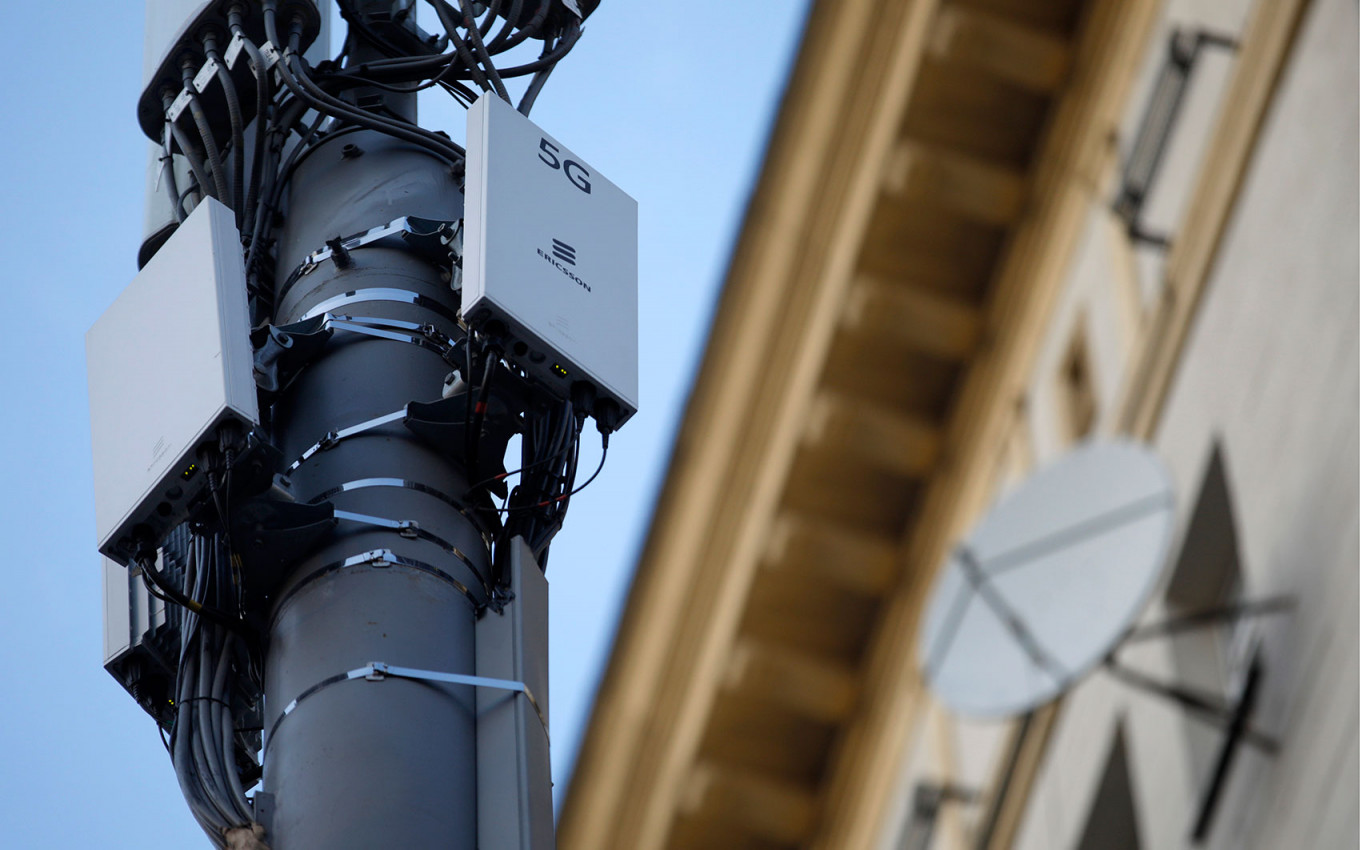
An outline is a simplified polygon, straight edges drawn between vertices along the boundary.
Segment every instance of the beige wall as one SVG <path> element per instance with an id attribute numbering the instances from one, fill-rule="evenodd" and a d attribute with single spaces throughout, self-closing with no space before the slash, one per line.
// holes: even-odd
<path id="1" fill-rule="evenodd" d="M 1352 848 L 1360 837 L 1355 801 L 1360 794 L 1357 735 L 1360 716 L 1357 516 L 1360 350 L 1357 173 L 1356 6 L 1347 0 L 1316 0 L 1307 11 L 1185 347 L 1154 442 L 1190 508 L 1216 439 L 1221 445 L 1235 507 L 1244 597 L 1290 594 L 1298 599 L 1295 612 L 1258 621 L 1267 675 L 1256 725 L 1282 738 L 1283 750 L 1273 758 L 1243 748 L 1234 767 L 1209 847 Z M 1197 722 L 1166 703 L 1096 675 L 1069 696 L 1023 827 L 1019 847 L 1066 848 L 1076 843 L 1118 722 L 1124 726 L 1143 848 L 1185 847 L 1208 767 L 1192 745 L 1216 740 Z M 1057 324 L 1085 319 L 1097 326 L 1100 385 L 1120 381 L 1122 362 L 1107 291 L 1109 252 L 1099 245 L 1101 227 L 1094 222 Z M 1126 651 L 1127 664 L 1169 678 L 1185 673 L 1169 643 Z M 1055 434 L 1052 422 L 1038 422 L 1035 433 Z M 1181 175 L 1170 169 L 1163 179 L 1179 185 Z M 1053 404 L 1034 404 L 1039 419 Z M 1113 396 L 1101 387 L 1107 411 Z M 1051 435 L 1040 455 L 1055 448 Z"/>
<path id="2" fill-rule="evenodd" d="M 1244 747 L 1233 768 L 1209 847 L 1354 848 L 1360 840 L 1356 801 L 1360 794 L 1360 650 L 1360 499 L 1357 490 L 1360 419 L 1360 232 L 1357 115 L 1357 7 L 1353 0 L 1313 0 L 1304 14 L 1179 360 L 1153 440 L 1176 480 L 1183 529 L 1215 445 L 1223 457 L 1236 516 L 1243 598 L 1292 594 L 1298 608 L 1242 627 L 1261 641 L 1267 674 L 1255 724 L 1280 738 L 1284 747 L 1273 758 Z M 1029 803 L 1016 846 L 1038 850 L 1077 846 L 1116 735 L 1123 731 L 1142 848 L 1185 848 L 1218 735 L 1174 706 L 1096 673 L 1068 695 Z M 1135 354 L 1163 288 L 1164 255 L 1131 247 L 1105 205 L 1117 186 L 1094 187 L 1089 218 L 1008 448 L 997 452 L 997 493 L 1016 481 L 1018 470 L 1053 458 L 1071 444 L 1059 375 L 1075 334 L 1085 338 L 1098 408 L 1095 432 L 1113 434 Z M 898 780 L 900 808 L 880 847 L 895 847 L 917 782 L 946 780 L 985 790 L 994 781 L 1010 726 L 938 718 L 922 724 Z M 1234 68 L 1234 54 L 1212 50 L 1197 71 L 1145 221 L 1155 228 L 1178 233 Z M 1207 684 L 1202 670 L 1231 667 L 1230 642 L 1210 633 L 1129 647 L 1121 654 L 1127 665 L 1164 678 Z M 1163 13 L 1162 30 L 1193 21 L 1227 35 L 1239 35 L 1253 7 L 1251 0 L 1171 0 Z M 934 848 L 970 847 L 983 806 L 950 807 L 936 830 Z M 1165 50 L 1165 36 L 1153 37 L 1120 146 L 1126 150 Z M 1166 616 L 1159 602 L 1145 620 Z"/>

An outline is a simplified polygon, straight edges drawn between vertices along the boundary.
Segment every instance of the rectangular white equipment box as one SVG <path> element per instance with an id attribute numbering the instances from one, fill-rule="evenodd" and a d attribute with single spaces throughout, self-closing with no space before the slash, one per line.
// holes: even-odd
<path id="1" fill-rule="evenodd" d="M 103 554 L 124 565 L 133 553 L 133 529 L 144 523 L 156 540 L 184 518 L 190 504 L 204 488 L 206 476 L 197 466 L 197 449 L 202 441 L 213 439 L 220 424 L 233 419 L 247 431 L 259 421 L 249 324 L 243 256 L 231 209 L 209 198 L 201 203 L 86 334 L 98 546 Z"/>
<path id="2" fill-rule="evenodd" d="M 471 107 L 468 118 L 463 313 L 467 322 L 483 331 L 502 330 L 506 357 L 562 397 L 570 399 L 572 386 L 580 380 L 593 385 L 598 398 L 613 399 L 620 407 L 619 425 L 636 411 L 638 394 L 637 202 L 500 98 L 485 95 Z"/>
<path id="3" fill-rule="evenodd" d="M 107 558 L 102 558 L 103 567 L 104 611 L 104 664 L 118 678 L 123 679 L 115 670 L 124 659 L 131 655 L 147 636 L 166 622 L 166 603 L 148 592 L 141 580 L 131 577 L 127 568 Z M 158 564 L 158 569 L 164 569 L 164 564 Z"/>

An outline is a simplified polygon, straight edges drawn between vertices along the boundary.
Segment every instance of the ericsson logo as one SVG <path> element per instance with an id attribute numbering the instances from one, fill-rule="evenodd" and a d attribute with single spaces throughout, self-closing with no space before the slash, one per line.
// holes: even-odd
<path id="1" fill-rule="evenodd" d="M 568 267 L 577 265 L 576 248 L 556 238 L 553 237 L 551 253 L 541 248 L 536 249 L 537 254 L 581 287 L 588 293 L 591 292 L 591 287 Z"/>
<path id="2" fill-rule="evenodd" d="M 553 246 L 553 255 L 559 259 L 571 265 L 576 265 L 576 253 L 575 248 L 555 238 L 552 240 Z"/>

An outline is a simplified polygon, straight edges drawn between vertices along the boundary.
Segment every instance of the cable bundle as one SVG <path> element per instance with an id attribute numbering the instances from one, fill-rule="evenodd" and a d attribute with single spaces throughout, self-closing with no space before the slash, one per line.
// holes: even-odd
<path id="1" fill-rule="evenodd" d="M 406 56 L 396 45 L 376 34 L 353 12 L 350 0 L 338 0 L 342 15 L 358 35 L 390 58 L 371 62 L 335 73 L 332 78 L 343 86 L 366 85 L 406 92 L 439 86 L 468 106 L 477 96 L 465 83 L 470 81 L 484 91 L 492 91 L 507 101 L 512 101 L 504 80 L 531 75 L 531 79 L 517 106 L 526 116 L 556 63 L 572 49 L 581 34 L 581 20 L 564 9 L 561 0 L 492 0 L 488 3 L 457 0 L 457 9 L 446 0 L 425 0 L 435 11 L 445 32 L 442 40 L 452 49 L 429 56 Z M 492 58 L 514 48 L 529 39 L 543 39 L 543 49 L 536 60 L 501 69 L 497 68 Z"/>
<path id="2" fill-rule="evenodd" d="M 525 539 L 540 567 L 546 569 L 549 545 L 564 523 L 571 497 L 593 482 L 604 468 L 612 422 L 597 422 L 602 439 L 602 456 L 598 467 L 582 485 L 575 486 L 583 427 L 593 404 L 593 393 L 583 384 L 572 400 L 560 400 L 536 389 L 512 364 L 502 359 L 498 344 L 471 333 L 471 345 L 461 340 L 459 347 L 467 358 L 458 371 L 466 375 L 481 375 L 480 379 L 462 385 L 467 415 L 463 453 L 468 471 L 485 468 L 481 458 L 482 438 L 494 427 L 488 416 L 488 400 L 493 397 L 493 382 L 500 381 L 499 391 L 506 397 L 526 399 L 526 410 L 514 420 L 513 429 L 520 434 L 521 467 L 475 483 L 468 490 L 469 501 L 473 503 L 484 533 L 493 541 L 497 584 L 506 577 L 505 547 L 515 536 Z M 500 507 L 489 500 L 489 486 L 517 475 L 521 476 Z"/>
<path id="3" fill-rule="evenodd" d="M 182 99 L 188 119 L 166 120 L 161 137 L 164 185 L 176 221 L 182 222 L 200 198 L 210 196 L 234 209 L 244 249 L 253 314 L 257 321 L 270 319 L 273 302 L 272 232 L 286 187 L 297 163 L 320 139 L 348 128 L 372 130 L 416 144 L 462 168 L 465 150 L 442 133 L 429 131 L 379 107 L 371 109 L 341 99 L 346 92 L 359 88 L 408 93 L 439 87 L 465 107 L 479 96 L 472 86 L 510 101 L 506 79 L 530 77 L 517 106 L 526 116 L 556 63 L 571 50 L 581 35 L 581 20 L 558 0 L 494 0 L 487 4 L 458 0 L 457 9 L 446 0 L 428 0 L 445 32 L 422 46 L 426 53 L 411 55 L 410 45 L 395 45 L 355 11 L 351 0 L 339 0 L 341 12 L 352 29 L 345 55 L 314 67 L 301 55 L 307 23 L 295 10 L 281 9 L 278 0 L 262 0 L 265 45 L 251 40 L 247 5 L 231 5 L 226 16 L 233 42 L 239 41 L 253 78 L 255 126 L 252 140 L 246 126 L 249 91 L 241 91 L 223 59 L 223 48 L 213 30 L 203 32 L 200 48 L 214 72 L 208 84 L 218 86 L 227 116 L 225 125 L 207 112 L 195 78 L 203 72 L 186 59 L 181 69 L 184 87 L 178 95 L 167 89 L 160 94 L 166 114 L 176 114 L 173 104 Z M 500 69 L 492 58 L 524 45 L 531 39 L 542 39 L 542 49 L 536 59 Z M 349 54 L 358 40 L 387 57 L 353 64 Z M 184 158 L 191 182 L 182 187 L 172 165 L 176 154 Z"/>
<path id="4" fill-rule="evenodd" d="M 218 847 L 228 847 L 228 833 L 240 830 L 253 834 L 256 818 L 244 790 L 260 776 L 260 767 L 254 755 L 260 747 L 259 727 L 240 723 L 248 713 L 257 724 L 262 680 L 259 645 L 248 636 L 239 561 L 233 556 L 229 539 L 231 471 L 242 444 L 240 433 L 225 427 L 220 433 L 216 446 L 199 453 L 209 481 L 210 511 L 197 521 L 181 524 L 163 542 L 159 568 L 154 547 L 145 549 L 138 563 L 148 592 L 167 603 L 167 619 L 179 641 L 166 744 L 183 794 L 198 822 Z"/>
<path id="5" fill-rule="evenodd" d="M 241 762 L 258 748 L 258 730 L 239 727 L 237 713 L 258 708 L 243 703 L 261 690 L 258 656 L 250 651 L 239 632 L 240 620 L 225 611 L 239 607 L 239 596 L 224 535 L 198 533 L 185 524 L 172 533 L 165 546 L 163 561 L 178 565 L 173 578 L 145 558 L 140 565 L 149 590 L 163 600 L 175 603 L 179 640 L 177 670 L 169 734 L 165 742 L 183 794 L 196 820 L 218 847 L 227 848 L 229 831 L 254 829 L 254 809 L 245 794 L 245 786 L 259 776 L 258 764 Z M 243 781 L 243 768 L 249 773 Z"/>
<path id="6" fill-rule="evenodd" d="M 169 748 L 182 791 L 196 819 L 219 846 L 225 847 L 227 830 L 251 826 L 254 811 L 246 797 L 236 759 L 236 730 L 232 708 L 234 681 L 239 674 L 234 668 L 245 667 L 247 674 L 259 679 L 239 636 L 223 626 L 192 614 L 187 615 L 182 637 L 177 688 L 176 720 L 170 736 Z M 193 599 L 204 605 L 227 596 L 227 557 L 220 537 L 195 537 L 186 579 L 193 578 Z"/>

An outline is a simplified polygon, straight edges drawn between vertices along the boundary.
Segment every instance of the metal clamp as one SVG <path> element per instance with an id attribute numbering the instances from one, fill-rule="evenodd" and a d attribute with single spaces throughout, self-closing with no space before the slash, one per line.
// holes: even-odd
<path id="1" fill-rule="evenodd" d="M 392 477 L 373 477 L 346 482 L 335 486 L 308 500 L 308 504 L 317 504 L 341 493 L 378 487 L 388 487 L 408 489 L 430 495 L 446 503 L 462 515 L 470 517 L 463 505 L 441 490 L 418 482 Z"/>
<path id="2" fill-rule="evenodd" d="M 389 288 L 374 287 L 349 291 L 325 300 L 315 305 L 302 315 L 298 321 L 304 321 L 333 311 L 338 308 L 358 303 L 393 303 L 410 304 L 430 310 L 455 323 L 459 320 L 456 313 L 434 299 L 408 290 Z"/>
<path id="3" fill-rule="evenodd" d="M 432 325 L 390 319 L 336 315 L 326 313 L 322 326 L 327 329 L 340 330 L 407 343 L 435 352 L 452 365 L 456 365 L 451 358 L 453 348 L 451 339 Z"/>
<path id="4" fill-rule="evenodd" d="M 390 423 L 404 419 L 408 411 L 404 408 L 336 431 L 330 431 L 318 441 L 303 451 L 301 455 L 286 468 L 284 474 L 290 474 L 294 472 L 307 461 L 320 452 L 328 450 L 347 438 L 358 435 Z"/>
<path id="5" fill-rule="evenodd" d="M 333 514 L 338 520 L 391 530 L 408 539 L 418 539 L 433 543 L 462 562 L 477 578 L 488 598 L 493 592 L 489 581 L 466 554 L 457 547 L 436 534 L 420 527 L 418 523 L 412 520 L 394 520 L 336 509 Z"/>
<path id="6" fill-rule="evenodd" d="M 309 687 L 286 705 L 280 715 L 271 726 L 265 738 L 264 747 L 266 751 L 280 724 L 297 709 L 302 702 L 319 692 L 335 684 L 362 679 L 371 682 L 381 682 L 389 678 L 435 682 L 501 690 L 521 694 L 526 698 L 538 717 L 546 735 L 550 735 L 547 721 L 536 699 L 526 684 L 518 681 L 464 674 L 433 671 L 389 665 L 383 662 L 371 662 L 366 665 L 327 678 Z"/>
<path id="7" fill-rule="evenodd" d="M 447 221 L 405 216 L 357 234 L 335 240 L 308 255 L 290 275 L 279 289 L 277 297 L 280 302 L 297 280 L 309 274 L 328 259 L 334 259 L 337 263 L 346 262 L 350 251 L 387 241 L 390 247 L 407 247 L 439 265 L 447 263 L 450 267 L 450 285 L 453 272 L 461 263 L 460 249 L 463 224 L 459 221 Z"/>
<path id="8" fill-rule="evenodd" d="M 311 583 L 323 577 L 342 570 L 362 566 L 372 566 L 378 568 L 400 567 L 412 569 L 437 578 L 453 587 L 465 596 L 476 612 L 480 613 L 488 606 L 490 599 L 479 599 L 467 585 L 441 568 L 416 559 L 398 555 L 387 549 L 374 549 L 330 563 L 310 573 L 306 577 L 286 591 L 274 604 L 275 611 L 282 611 L 287 601 Z M 477 579 L 477 584 L 484 586 L 485 580 L 480 573 L 464 562 Z"/>

